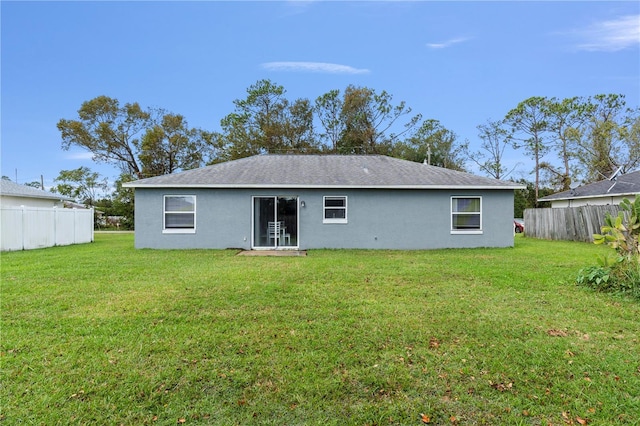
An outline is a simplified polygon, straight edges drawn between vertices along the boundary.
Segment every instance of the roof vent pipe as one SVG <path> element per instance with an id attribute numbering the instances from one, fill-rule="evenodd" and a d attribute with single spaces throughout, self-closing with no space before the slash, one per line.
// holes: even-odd
<path id="1" fill-rule="evenodd" d="M 430 165 L 431 159 L 431 150 L 430 145 L 428 145 L 427 154 L 427 158 L 424 159 L 423 164 L 428 165 Z"/>

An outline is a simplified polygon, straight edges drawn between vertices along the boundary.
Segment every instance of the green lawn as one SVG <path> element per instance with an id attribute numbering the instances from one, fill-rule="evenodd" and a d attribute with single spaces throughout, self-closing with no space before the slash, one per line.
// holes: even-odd
<path id="1" fill-rule="evenodd" d="M 515 248 L 423 251 L 370 251 L 314 250 L 306 257 L 240 257 L 233 251 L 188 250 L 180 251 L 134 250 L 132 234 L 98 234 L 92 244 L 1 254 L 1 418 L 4 424 L 69 424 L 158 425 L 193 424 L 354 425 L 485 424 L 489 425 L 640 424 L 640 304 L 629 299 L 590 291 L 573 283 L 579 269 L 595 263 L 595 255 L 611 249 L 591 244 L 541 241 L 517 237 Z"/>

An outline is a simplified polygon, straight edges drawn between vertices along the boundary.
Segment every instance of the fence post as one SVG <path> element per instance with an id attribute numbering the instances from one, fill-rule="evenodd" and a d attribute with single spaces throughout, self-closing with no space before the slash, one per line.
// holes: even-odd
<path id="1" fill-rule="evenodd" d="M 57 236 L 57 231 L 58 217 L 58 213 L 57 206 L 55 206 L 53 207 L 54 211 L 54 219 L 53 230 L 54 246 L 58 245 L 57 244 L 58 239 Z"/>
<path id="2" fill-rule="evenodd" d="M 93 206 L 90 208 L 91 212 L 91 242 L 94 242 L 94 233 L 95 221 L 94 223 L 95 217 L 95 209 Z"/>
<path id="3" fill-rule="evenodd" d="M 22 235 L 21 242 L 21 250 L 25 250 L 25 239 L 26 219 L 26 207 L 25 205 L 21 205 L 21 237 Z"/>

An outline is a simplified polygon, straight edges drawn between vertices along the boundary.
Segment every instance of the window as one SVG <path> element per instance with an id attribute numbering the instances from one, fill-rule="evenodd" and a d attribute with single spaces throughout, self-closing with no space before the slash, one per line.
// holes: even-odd
<path id="1" fill-rule="evenodd" d="M 324 206 L 323 223 L 347 223 L 347 196 L 324 196 Z"/>
<path id="2" fill-rule="evenodd" d="M 190 195 L 166 195 L 164 198 L 164 233 L 195 233 L 196 196 Z"/>
<path id="3" fill-rule="evenodd" d="M 451 197 L 451 233 L 482 233 L 482 202 L 481 197 Z"/>

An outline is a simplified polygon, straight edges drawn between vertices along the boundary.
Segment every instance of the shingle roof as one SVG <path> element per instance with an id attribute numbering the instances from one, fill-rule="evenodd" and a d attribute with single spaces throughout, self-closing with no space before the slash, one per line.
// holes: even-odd
<path id="1" fill-rule="evenodd" d="M 640 194 L 640 171 L 638 171 L 617 176 L 614 180 L 607 179 L 578 187 L 574 189 L 553 194 L 539 199 L 539 201 L 554 201 L 570 199 L 606 197 L 617 196 L 632 196 L 635 194 Z"/>
<path id="2" fill-rule="evenodd" d="M 238 188 L 248 187 L 259 188 L 408 188 L 449 188 L 454 187 L 468 189 L 518 189 L 524 186 L 514 183 L 477 176 L 467 173 L 379 155 L 260 155 L 213 165 L 197 169 L 130 182 L 124 186 L 138 188 L 161 187 L 215 187 Z"/>
<path id="3" fill-rule="evenodd" d="M 36 188 L 18 184 L 6 179 L 0 179 L 0 195 L 7 196 L 47 199 L 64 200 L 74 200 L 71 198 L 60 194 L 56 194 L 38 189 Z"/>

